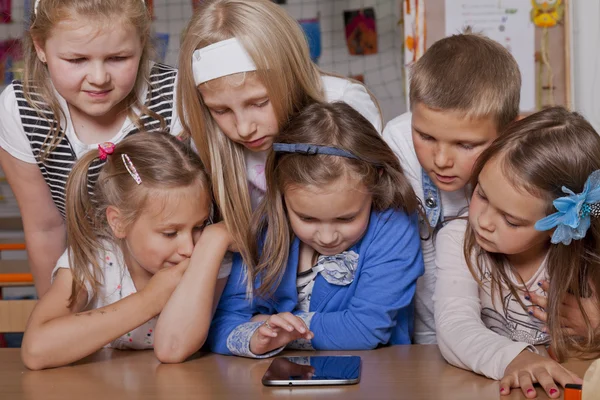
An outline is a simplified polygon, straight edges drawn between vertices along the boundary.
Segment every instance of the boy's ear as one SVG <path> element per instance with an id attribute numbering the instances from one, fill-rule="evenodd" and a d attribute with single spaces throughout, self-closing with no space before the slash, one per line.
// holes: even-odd
<path id="1" fill-rule="evenodd" d="M 38 40 L 34 39 L 33 41 L 36 53 L 38 58 L 41 62 L 45 64 L 47 60 L 46 54 L 44 48 Z"/>
<path id="2" fill-rule="evenodd" d="M 112 231 L 114 236 L 119 239 L 123 239 L 126 237 L 126 233 L 125 226 L 123 222 L 121 217 L 120 212 L 117 208 L 113 206 L 109 206 L 106 211 L 106 215 L 108 223 Z"/>

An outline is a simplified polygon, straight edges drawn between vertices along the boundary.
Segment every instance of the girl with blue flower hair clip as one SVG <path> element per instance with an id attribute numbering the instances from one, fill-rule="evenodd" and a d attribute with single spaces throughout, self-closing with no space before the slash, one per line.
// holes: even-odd
<path id="1" fill-rule="evenodd" d="M 561 243 L 565 245 L 570 245 L 573 240 L 579 240 L 585 237 L 587 232 L 591 225 L 591 219 L 600 216 L 600 170 L 596 170 L 590 174 L 584 185 L 583 191 L 577 194 L 567 187 L 563 186 L 561 191 L 569 196 L 560 197 L 553 201 L 553 205 L 559 211 L 538 221 L 535 225 L 536 230 L 545 231 L 555 228 L 550 241 L 554 244 Z"/>
<path id="2" fill-rule="evenodd" d="M 436 243 L 437 284 L 435 294 L 436 324 L 440 350 L 449 363 L 500 380 L 500 393 L 507 396 L 513 388 L 521 388 L 526 398 L 535 398 L 537 394 L 533 384 L 538 382 L 550 398 L 558 398 L 560 394 L 557 384 L 581 383 L 581 379 L 558 363 L 570 357 L 597 357 L 600 352 L 600 306 L 596 293 L 600 293 L 600 181 L 600 137 L 580 114 L 557 107 L 544 110 L 514 123 L 480 156 L 474 168 L 472 182 L 473 191 L 468 218 L 451 222 L 439 232 Z M 546 345 L 552 358 L 541 355 L 534 345 Z"/>
<path id="3" fill-rule="evenodd" d="M 207 342 L 213 351 L 223 354 L 262 358 L 277 354 L 285 348 L 328 350 L 365 350 L 388 344 L 410 344 L 413 330 L 413 301 L 417 279 L 424 271 L 418 227 L 419 201 L 403 173 L 397 158 L 366 118 L 345 103 L 315 103 L 301 111 L 284 127 L 267 159 L 266 172 L 267 192 L 254 217 L 248 237 L 248 247 L 254 251 L 251 262 L 246 268 L 240 257 L 234 259 L 232 273 L 216 311 Z M 247 282 L 252 288 L 247 294 Z"/>

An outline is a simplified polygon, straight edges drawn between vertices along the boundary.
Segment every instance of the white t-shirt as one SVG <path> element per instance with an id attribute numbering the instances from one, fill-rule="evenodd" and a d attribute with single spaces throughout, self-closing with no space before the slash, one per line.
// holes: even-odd
<path id="1" fill-rule="evenodd" d="M 15 158 L 28 163 L 35 164 L 36 162 L 30 143 L 23 128 L 22 122 L 13 85 L 8 85 L 0 95 L 0 146 Z M 62 119 L 61 126 L 77 158 L 79 158 L 88 151 L 97 149 L 98 143 L 88 144 L 83 143 L 78 137 L 73 126 L 68 106 L 64 98 L 55 90 L 55 95 L 66 117 L 66 121 Z M 172 134 L 176 135 L 182 132 L 182 125 L 176 111 L 176 95 L 177 79 L 173 88 L 173 114 L 169 130 Z M 124 138 L 128 132 L 136 127 L 128 116 L 120 129 L 110 140 L 105 140 L 116 144 Z M 138 98 L 146 99 L 148 88 L 145 84 L 138 94 Z M 140 116 L 140 110 L 136 108 L 135 112 Z"/>
<path id="2" fill-rule="evenodd" d="M 371 122 L 378 132 L 381 132 L 382 126 L 381 116 L 377 106 L 363 85 L 342 78 L 330 76 L 322 76 L 322 80 L 326 102 L 343 101 L 360 113 Z M 252 207 L 255 210 L 266 191 L 266 185 L 264 171 L 268 151 L 258 152 L 254 152 L 244 149 L 248 182 Z"/>
<path id="3" fill-rule="evenodd" d="M 87 283 L 86 288 L 88 293 L 87 304 L 84 310 L 94 310 L 112 304 L 138 291 L 137 290 L 124 261 L 123 254 L 120 248 L 112 243 L 105 241 L 103 249 L 99 249 L 98 259 L 102 275 L 99 280 L 101 284 L 97 294 L 93 296 L 91 286 Z M 158 317 L 156 316 L 139 327 L 112 341 L 103 347 L 123 349 L 144 349 L 153 348 L 155 326 Z M 67 249 L 59 259 L 52 273 L 52 282 L 60 268 L 71 269 Z M 219 270 L 218 279 L 228 277 L 231 271 L 231 260 L 224 262 Z M 92 271 L 92 265 L 87 266 Z"/>
<path id="4" fill-rule="evenodd" d="M 435 264 L 436 250 L 432 237 L 421 241 L 425 270 L 424 275 L 418 279 L 415 300 L 415 327 L 414 342 L 420 344 L 432 344 L 436 343 L 434 312 L 432 297 L 435 289 L 436 271 Z M 422 204 L 425 205 L 422 180 L 422 168 L 419 162 L 414 148 L 412 134 L 411 113 L 405 113 L 391 120 L 386 126 L 383 132 L 383 138 L 399 158 L 404 173 Z M 439 191 L 442 204 L 443 218 L 456 217 L 468 207 L 468 200 L 466 190 L 462 189 L 454 192 Z"/>
<path id="5" fill-rule="evenodd" d="M 461 368 L 467 369 L 494 379 L 501 379 L 508 364 L 524 349 L 535 351 L 534 345 L 548 344 L 550 337 L 542 331 L 543 323 L 527 313 L 506 287 L 502 286 L 502 293 L 495 293 L 493 299 L 490 293 L 490 275 L 488 270 L 480 277 L 484 287 L 479 286 L 469 270 L 464 257 L 463 246 L 467 220 L 462 219 L 451 221 L 439 231 L 436 237 L 436 252 L 437 280 L 434 298 L 438 345 L 443 356 L 450 363 Z M 508 267 L 506 271 L 513 284 L 517 287 L 520 300 L 525 306 L 532 306 L 531 301 L 525 299 L 526 292 L 546 296 L 545 292 L 537 283 L 547 278 L 546 259 L 532 277 L 523 285 L 513 274 Z"/>
<path id="6" fill-rule="evenodd" d="M 309 313 L 310 310 L 310 302 L 316 278 L 319 272 L 319 270 L 315 267 L 310 268 L 312 269 L 297 274 L 296 284 L 298 295 L 298 303 L 296 309 L 302 311 Z"/>

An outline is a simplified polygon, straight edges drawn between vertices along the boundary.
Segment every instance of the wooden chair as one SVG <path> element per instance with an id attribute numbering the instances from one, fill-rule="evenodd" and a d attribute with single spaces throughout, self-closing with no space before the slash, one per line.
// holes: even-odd
<path id="1" fill-rule="evenodd" d="M 30 272 L 27 260 L 0 260 L 0 333 L 13 333 L 24 332 L 28 318 L 37 301 L 35 300 L 2 300 L 2 290 L 4 287 L 27 286 L 33 286 L 33 278 Z M 25 249 L 25 243 L 0 243 L 0 251 L 15 250 L 21 250 Z M 0 347 L 2 347 L 3 337 L 0 336 Z"/>
<path id="2" fill-rule="evenodd" d="M 20 250 L 25 250 L 25 243 L 5 243 L 4 241 L 0 241 L 0 253 L 1 251 Z"/>
<path id="3" fill-rule="evenodd" d="M 17 333 L 24 332 L 29 317 L 33 309 L 37 302 L 37 300 L 0 300 L 0 332 L 5 333 Z"/>

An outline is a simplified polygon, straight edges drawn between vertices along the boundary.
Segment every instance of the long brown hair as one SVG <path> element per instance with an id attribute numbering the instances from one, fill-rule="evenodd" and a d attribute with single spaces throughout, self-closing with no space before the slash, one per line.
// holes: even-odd
<path id="1" fill-rule="evenodd" d="M 213 120 L 198 91 L 193 77 L 192 58 L 194 51 L 226 39 L 237 38 L 253 60 L 258 70 L 245 73 L 240 82 L 253 75 L 265 86 L 275 112 L 279 127 L 283 126 L 291 116 L 312 102 L 324 100 L 321 78 L 322 72 L 311 60 L 306 38 L 299 24 L 282 8 L 269 0 L 205 0 L 199 6 L 184 32 L 179 61 L 178 96 L 177 105 L 185 133 L 191 135 L 212 181 L 215 199 L 227 227 L 246 262 L 250 260 L 249 250 L 245 245 L 244 236 L 249 227 L 252 213 L 244 156 L 243 146 L 233 142 L 224 135 Z M 211 85 L 210 81 L 202 85 Z"/>
<path id="2" fill-rule="evenodd" d="M 368 120 L 344 102 L 332 103 L 314 103 L 298 113 L 283 128 L 277 140 L 282 143 L 302 143 L 336 147 L 347 151 L 357 156 L 359 160 L 342 157 L 326 155 L 307 156 L 299 153 L 269 153 L 265 169 L 267 188 L 266 195 L 252 219 L 251 227 L 246 238 L 252 257 L 248 267 L 248 290 L 256 289 L 256 295 L 267 296 L 273 292 L 280 281 L 286 267 L 292 235 L 283 198 L 285 189 L 293 185 L 310 185 L 321 186 L 333 182 L 349 173 L 358 177 L 372 195 L 372 209 L 380 211 L 395 207 L 411 214 L 419 209 L 419 201 L 403 173 L 398 159 Z M 256 277 L 260 278 L 259 288 L 252 288 Z M 265 234 L 262 250 L 258 248 Z"/>
<path id="3" fill-rule="evenodd" d="M 539 112 L 514 123 L 480 155 L 473 171 L 471 187 L 475 188 L 484 165 L 492 159 L 498 160 L 505 175 L 514 186 L 548 202 L 545 212 L 548 216 L 556 211 L 552 201 L 565 195 L 562 191 L 563 186 L 580 193 L 589 175 L 600 168 L 600 138 L 591 125 L 580 115 L 560 107 L 554 107 Z M 600 219 L 592 218 L 590 227 L 584 239 L 572 241 L 568 246 L 561 243 L 551 245 L 547 259 L 548 276 L 551 283 L 548 295 L 548 325 L 552 340 L 552 348 L 560 361 L 570 354 L 582 355 L 600 352 L 600 337 L 590 324 L 589 318 L 582 307 L 580 298 L 590 296 L 593 291 L 600 294 Z M 470 225 L 465 234 L 464 255 L 473 276 L 481 283 L 480 278 L 490 266 L 492 295 L 500 291 L 505 284 L 517 299 L 517 289 L 508 277 L 506 255 L 487 252 L 477 245 L 473 230 Z M 576 297 L 588 328 L 588 335 L 583 338 L 565 336 L 561 328 L 559 309 L 563 299 L 569 293 Z"/>
<path id="4" fill-rule="evenodd" d="M 138 129 L 142 130 L 140 117 L 135 114 L 132 107 L 137 107 L 144 114 L 149 115 L 155 119 L 160 121 L 161 129 L 166 129 L 164 118 L 149 109 L 144 103 L 144 99 L 139 99 L 138 94 L 141 88 L 149 83 L 149 62 L 153 55 L 153 47 L 151 38 L 151 17 L 142 0 L 41 0 L 38 4 L 36 12 L 31 11 L 31 19 L 29 28 L 24 37 L 24 64 L 23 83 L 24 95 L 30 105 L 37 110 L 38 115 L 49 123 L 50 131 L 44 142 L 44 146 L 42 150 L 42 158 L 46 157 L 58 144 L 64 135 L 60 128 L 66 117 L 55 95 L 50 76 L 46 65 L 38 58 L 34 42 L 43 47 L 52 33 L 52 29 L 60 22 L 75 17 L 88 18 L 91 24 L 96 24 L 100 28 L 116 22 L 133 26 L 137 32 L 143 47 L 137 78 L 134 88 L 124 100 L 128 115 Z M 48 110 L 52 113 L 53 119 L 48 118 Z M 47 107 L 40 106 L 39 102 L 46 103 Z"/>
<path id="5" fill-rule="evenodd" d="M 92 288 L 92 292 L 96 293 L 101 283 L 101 272 L 98 261 L 98 251 L 103 248 L 106 240 L 116 242 L 106 218 L 106 211 L 109 206 L 114 206 L 119 210 L 125 224 L 124 230 L 138 218 L 149 201 L 156 201 L 157 190 L 173 189 L 199 185 L 200 189 L 210 192 L 209 182 L 199 158 L 191 148 L 170 134 L 158 131 L 150 133 L 142 132 L 127 137 L 117 144 L 113 154 L 109 155 L 99 174 L 90 197 L 88 182 L 88 172 L 92 164 L 98 160 L 99 154 L 98 150 L 90 151 L 77 161 L 68 178 L 66 189 L 66 206 L 67 244 L 69 248 L 69 260 L 73 277 L 72 292 L 70 300 L 72 306 L 78 293 L 88 285 Z M 129 157 L 143 182 L 138 185 L 128 171 L 122 157 L 125 153 Z M 89 265 L 93 266 L 91 271 Z"/>

